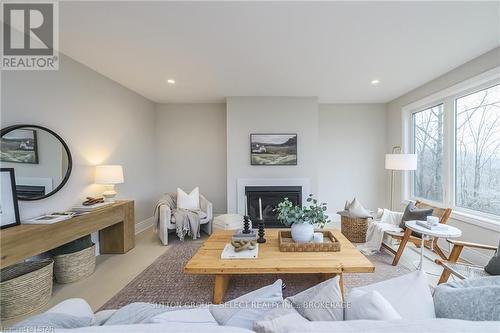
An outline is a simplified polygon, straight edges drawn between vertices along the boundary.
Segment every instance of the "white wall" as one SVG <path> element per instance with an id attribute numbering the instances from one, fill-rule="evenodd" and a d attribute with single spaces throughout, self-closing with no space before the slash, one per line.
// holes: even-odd
<path id="1" fill-rule="evenodd" d="M 309 178 L 312 192 L 317 194 L 317 176 L 318 130 L 318 108 L 317 99 L 312 97 L 228 97 L 227 102 L 227 207 L 229 212 L 236 212 L 238 207 L 237 202 L 237 178 Z M 298 133 L 298 166 L 250 166 L 249 137 L 251 133 Z"/>
<path id="2" fill-rule="evenodd" d="M 386 180 L 386 171 L 384 167 L 386 124 L 386 111 L 385 104 L 320 104 L 319 109 L 319 193 L 322 201 L 328 202 L 328 211 L 334 213 L 344 208 L 345 201 L 357 197 L 364 206 L 374 210 L 379 207 L 387 207 L 388 201 L 388 184 Z M 338 219 L 338 215 L 330 215 L 334 219 Z"/>
<path id="3" fill-rule="evenodd" d="M 401 111 L 402 107 L 437 92 L 494 68 L 500 65 L 500 47 L 489 52 L 464 64 L 461 66 L 394 100 L 387 104 L 387 123 L 388 127 L 387 138 L 387 149 L 395 145 L 401 145 L 402 137 L 402 113 Z M 488 228 L 478 226 L 452 218 L 449 223 L 458 227 L 463 231 L 462 240 L 493 245 L 498 245 L 500 234 L 500 227 L 493 226 Z M 481 253 L 474 251 L 468 251 L 464 257 L 479 264 L 484 263 L 491 254 L 491 252 Z M 401 199 L 401 189 L 400 178 L 398 177 L 396 182 L 395 201 Z"/>
<path id="4" fill-rule="evenodd" d="M 154 104 L 146 99 L 60 53 L 61 59 L 59 71 L 3 71 L 1 81 L 1 127 L 22 123 L 42 125 L 55 131 L 65 140 L 71 151 L 73 159 L 73 170 L 68 182 L 59 192 L 44 200 L 29 202 L 20 202 L 20 212 L 22 218 L 34 217 L 43 213 L 65 210 L 80 202 L 88 195 L 99 195 L 102 191 L 102 186 L 93 184 L 94 164 L 122 164 L 124 169 L 125 183 L 117 186 L 118 198 L 135 199 L 136 222 L 151 217 L 153 207 L 158 194 L 155 184 L 156 165 L 155 161 L 156 149 L 154 137 L 155 125 L 155 117 Z"/>
<path id="5" fill-rule="evenodd" d="M 214 204 L 214 212 L 221 213 L 226 212 L 226 104 L 158 104 L 157 108 L 156 135 L 158 147 L 158 175 L 157 182 L 161 192 L 175 192 L 177 187 L 189 191 L 199 185 L 201 193 Z"/>

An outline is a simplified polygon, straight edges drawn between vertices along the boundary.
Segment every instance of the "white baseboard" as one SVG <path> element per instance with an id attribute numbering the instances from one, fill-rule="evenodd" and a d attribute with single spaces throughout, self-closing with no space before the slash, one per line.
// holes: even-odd
<path id="1" fill-rule="evenodd" d="M 154 221 L 153 217 L 150 217 L 146 219 L 135 224 L 135 234 L 137 234 L 153 226 L 154 225 Z"/>

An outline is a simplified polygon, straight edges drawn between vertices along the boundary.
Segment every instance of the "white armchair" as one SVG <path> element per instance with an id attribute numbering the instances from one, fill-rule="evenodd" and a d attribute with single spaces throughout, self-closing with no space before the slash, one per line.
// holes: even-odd
<path id="1" fill-rule="evenodd" d="M 168 245 L 168 233 L 176 230 L 175 221 L 172 214 L 172 209 L 166 204 L 164 204 L 159 207 L 159 219 L 158 234 L 161 241 L 163 245 Z M 204 196 L 200 194 L 200 210 L 204 213 L 200 220 L 200 229 L 209 235 L 211 235 L 212 231 L 213 213 L 213 207 L 212 203 L 207 200 Z"/>

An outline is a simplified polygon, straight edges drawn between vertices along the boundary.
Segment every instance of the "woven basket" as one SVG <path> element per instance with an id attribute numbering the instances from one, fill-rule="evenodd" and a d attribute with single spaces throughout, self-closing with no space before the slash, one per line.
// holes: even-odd
<path id="1" fill-rule="evenodd" d="M 345 216 L 341 216 L 341 231 L 344 236 L 350 241 L 356 243 L 362 243 L 366 242 L 366 236 L 368 225 L 368 218 L 354 218 Z"/>
<path id="2" fill-rule="evenodd" d="M 341 246 L 339 242 L 330 231 L 318 231 L 324 234 L 324 239 L 323 243 L 300 243 L 294 242 L 292 238 L 291 231 L 279 231 L 278 235 L 279 249 L 282 252 L 337 252 L 341 250 Z"/>
<path id="3" fill-rule="evenodd" d="M 95 255 L 95 245 L 93 245 L 80 251 L 72 253 L 54 256 L 54 273 L 56 282 L 61 284 L 74 282 L 84 278 L 90 275 L 94 272 L 96 260 Z"/>
<path id="4" fill-rule="evenodd" d="M 0 275 L 0 316 L 1 320 L 7 320 L 26 315 L 40 309 L 49 302 L 52 293 L 53 279 L 53 259 L 46 259 L 44 260 L 19 263 L 2 269 Z"/>

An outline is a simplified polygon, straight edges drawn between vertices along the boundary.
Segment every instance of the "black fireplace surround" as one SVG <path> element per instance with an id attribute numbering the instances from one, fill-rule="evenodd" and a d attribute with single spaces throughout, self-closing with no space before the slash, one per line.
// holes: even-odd
<path id="1" fill-rule="evenodd" d="M 259 197 L 262 201 L 262 213 L 265 227 L 278 228 L 286 227 L 277 220 L 277 213 L 275 210 L 280 202 L 287 198 L 295 205 L 302 205 L 302 186 L 246 186 L 245 189 L 246 201 L 247 199 L 248 214 L 251 220 L 256 224 L 256 222 L 259 217 Z"/>

